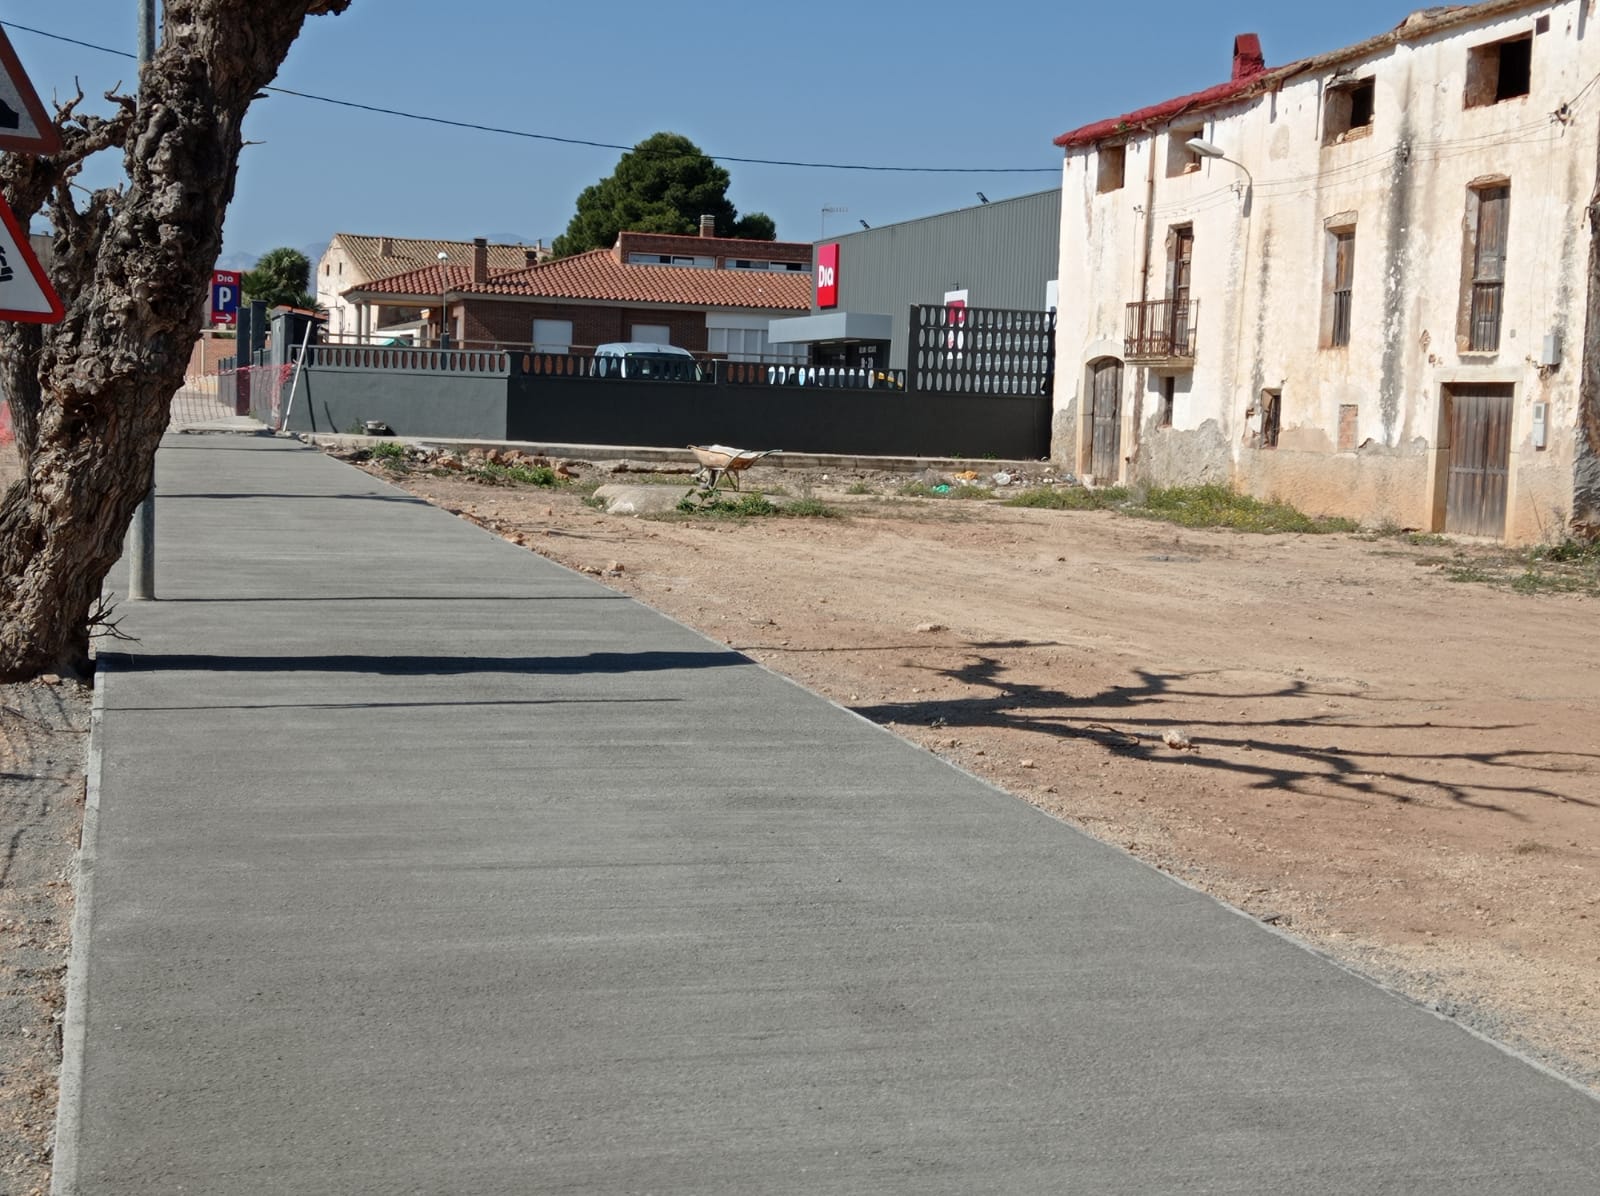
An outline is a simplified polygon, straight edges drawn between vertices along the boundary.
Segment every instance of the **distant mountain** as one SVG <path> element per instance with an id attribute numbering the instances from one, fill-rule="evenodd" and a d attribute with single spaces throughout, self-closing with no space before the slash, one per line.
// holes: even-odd
<path id="1" fill-rule="evenodd" d="M 539 242 L 540 238 L 517 232 L 490 232 L 483 235 L 493 244 L 533 245 Z M 469 237 L 461 239 L 473 239 Z"/>
<path id="2" fill-rule="evenodd" d="M 266 249 L 254 253 L 232 249 L 226 245 L 216 264 L 215 269 L 243 272 L 253 269 Z M 328 240 L 293 247 L 306 255 L 314 270 L 317 263 L 327 248 Z"/>

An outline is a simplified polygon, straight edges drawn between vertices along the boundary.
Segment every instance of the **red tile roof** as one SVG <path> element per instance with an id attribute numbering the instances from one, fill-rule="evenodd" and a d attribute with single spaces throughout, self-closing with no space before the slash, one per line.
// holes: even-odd
<path id="1" fill-rule="evenodd" d="M 455 291 L 471 283 L 471 266 L 435 264 L 382 278 L 347 289 L 342 294 L 347 297 L 381 296 L 390 298 L 399 297 L 418 297 L 437 300 L 446 288 Z"/>
<path id="2" fill-rule="evenodd" d="M 812 279 L 809 272 L 778 272 L 628 264 L 617 260 L 613 251 L 600 249 L 493 276 L 485 283 L 454 286 L 451 293 L 529 298 L 571 299 L 716 308 L 809 310 L 812 297 Z"/>
<path id="3" fill-rule="evenodd" d="M 1484 21 L 1537 5 L 1540 0 L 1482 0 L 1478 3 L 1432 7 L 1413 12 L 1393 29 L 1357 44 L 1266 70 L 1257 37 L 1249 33 L 1236 38 L 1233 79 L 1206 89 L 1073 129 L 1055 138 L 1053 144 L 1066 149 L 1081 148 L 1123 134 L 1143 132 L 1185 113 L 1213 109 L 1274 89 L 1291 77 L 1375 54 L 1401 42 L 1417 40 L 1455 26 Z"/>
<path id="4" fill-rule="evenodd" d="M 1099 121 L 1062 134 L 1053 140 L 1055 144 L 1066 149 L 1093 144 L 1119 134 L 1141 131 L 1190 111 L 1209 109 L 1264 89 L 1293 67 L 1266 71 L 1257 35 L 1244 33 L 1235 39 L 1233 76 L 1228 82 L 1136 110 L 1115 118 Z"/>
<path id="5" fill-rule="evenodd" d="M 428 239 L 345 233 L 334 234 L 333 240 L 341 245 L 349 259 L 356 283 L 392 277 L 400 272 L 416 270 L 434 264 L 440 252 L 446 253 L 448 265 L 471 265 L 475 248 L 471 241 Z M 526 263 L 526 253 L 535 247 L 492 242 L 488 247 L 490 270 L 497 271 L 519 268 Z"/>

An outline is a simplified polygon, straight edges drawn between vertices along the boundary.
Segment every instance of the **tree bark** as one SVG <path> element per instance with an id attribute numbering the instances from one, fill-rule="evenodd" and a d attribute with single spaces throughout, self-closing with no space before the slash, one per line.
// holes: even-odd
<path id="1" fill-rule="evenodd" d="M 48 671 L 87 672 L 91 614 L 139 502 L 152 485 L 155 455 L 197 333 L 195 315 L 221 247 L 222 224 L 235 184 L 244 115 L 262 87 L 272 80 L 308 15 L 344 11 L 351 0 L 166 0 L 163 42 L 142 74 L 139 97 L 108 118 L 76 116 L 71 101 L 57 113 L 64 148 L 48 159 L 8 156 L 0 167 L 0 184 L 24 228 L 34 214 L 47 209 L 55 230 L 53 278 L 67 308 L 63 322 L 50 326 L 0 325 L 0 378 L 8 395 L 26 475 L 0 501 L 0 681 L 20 680 Z M 127 178 L 123 187 L 96 192 L 81 208 L 69 187 L 86 157 L 106 148 L 122 148 Z"/>

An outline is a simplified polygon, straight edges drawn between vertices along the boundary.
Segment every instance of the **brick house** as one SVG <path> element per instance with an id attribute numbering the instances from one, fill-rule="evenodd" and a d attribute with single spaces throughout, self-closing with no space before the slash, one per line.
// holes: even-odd
<path id="1" fill-rule="evenodd" d="M 345 292 L 343 298 L 354 305 L 378 304 L 423 311 L 435 337 L 439 307 L 446 307 L 453 345 L 470 348 L 528 347 L 550 352 L 586 352 L 601 344 L 620 341 L 668 343 L 700 354 L 737 360 L 788 360 L 798 350 L 767 344 L 767 327 L 772 318 L 810 310 L 812 245 L 716 237 L 707 231 L 700 236 L 623 232 L 614 247 L 496 272 L 485 241 L 479 239 L 470 265 L 443 264 L 402 273 Z"/>

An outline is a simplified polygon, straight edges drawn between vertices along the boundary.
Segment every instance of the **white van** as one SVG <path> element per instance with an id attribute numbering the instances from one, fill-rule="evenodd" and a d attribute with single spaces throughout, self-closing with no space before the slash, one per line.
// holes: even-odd
<path id="1" fill-rule="evenodd" d="M 645 342 L 617 342 L 598 346 L 594 351 L 596 375 L 633 379 L 652 378 L 659 380 L 703 381 L 703 370 L 691 352 L 676 346 Z"/>

